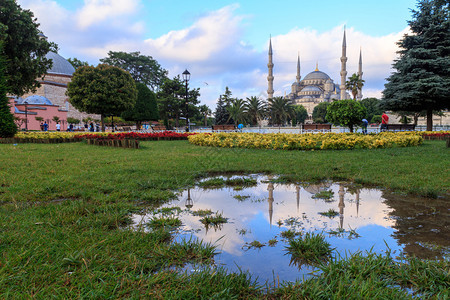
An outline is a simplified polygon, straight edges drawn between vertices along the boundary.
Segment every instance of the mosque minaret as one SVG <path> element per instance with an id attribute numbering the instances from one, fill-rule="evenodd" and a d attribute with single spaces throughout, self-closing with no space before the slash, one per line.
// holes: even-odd
<path id="1" fill-rule="evenodd" d="M 351 99 L 350 95 L 345 88 L 347 76 L 346 64 L 348 59 L 346 55 L 346 32 L 344 27 L 342 47 L 341 66 L 340 74 L 341 78 L 340 84 L 335 83 L 327 74 L 319 70 L 318 64 L 316 64 L 316 69 L 302 78 L 300 72 L 301 72 L 300 61 L 300 55 L 297 56 L 297 69 L 295 81 L 291 84 L 291 92 L 284 97 L 291 100 L 294 105 L 301 105 L 305 107 L 310 117 L 315 106 L 322 102 L 330 102 L 343 99 Z M 268 61 L 268 91 L 267 89 L 268 98 L 272 98 L 274 94 L 273 81 L 274 81 L 273 70 L 273 54 L 271 38 L 269 42 Z M 360 50 L 359 65 L 357 74 L 362 78 L 362 55 Z M 362 100 L 362 91 L 358 90 L 358 99 Z"/>
<path id="2" fill-rule="evenodd" d="M 359 64 L 358 69 L 358 73 L 359 79 L 362 79 L 363 72 L 362 71 L 362 52 L 360 48 Z M 362 90 L 360 89 L 358 89 L 357 99 L 360 100 L 362 99 Z"/>
<path id="3" fill-rule="evenodd" d="M 274 66 L 272 58 L 273 56 L 272 46 L 271 39 L 270 40 L 269 45 L 269 49 L 268 56 L 269 54 L 268 71 L 268 78 L 267 76 L 268 82 L 268 88 L 267 92 L 268 96 L 269 99 L 273 98 L 274 91 L 273 86 L 274 77 L 273 74 L 273 68 Z"/>
<path id="4" fill-rule="evenodd" d="M 345 90 L 346 90 L 345 86 L 347 73 L 346 68 L 347 57 L 346 56 L 346 37 L 345 26 L 344 29 L 344 33 L 342 47 L 342 55 L 340 61 L 341 59 L 341 73 L 340 71 L 341 79 L 341 83 L 340 87 L 341 91 L 341 99 L 345 99 Z"/>

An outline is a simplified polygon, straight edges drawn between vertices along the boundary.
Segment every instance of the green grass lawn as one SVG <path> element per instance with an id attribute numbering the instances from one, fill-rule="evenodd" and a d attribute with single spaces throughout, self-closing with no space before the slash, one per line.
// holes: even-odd
<path id="1" fill-rule="evenodd" d="M 209 262 L 217 250 L 212 246 L 199 241 L 172 242 L 170 233 L 163 228 L 149 232 L 124 228 L 130 221 L 129 215 L 146 207 L 155 207 L 173 197 L 176 190 L 194 184 L 198 178 L 217 173 L 269 173 L 283 175 L 280 180 L 299 181 L 313 181 L 325 179 L 348 180 L 394 190 L 403 193 L 410 193 L 431 197 L 450 197 L 450 155 L 444 141 L 425 141 L 421 147 L 363 150 L 333 151 L 285 151 L 213 148 L 190 145 L 187 141 L 141 142 L 142 148 L 138 150 L 92 146 L 83 143 L 0 145 L 0 298 L 102 298 L 178 298 L 183 299 L 204 297 L 217 299 L 242 298 L 277 298 L 318 297 L 320 290 L 324 298 L 334 297 L 354 298 L 370 290 L 366 295 L 407 298 L 408 294 L 397 290 L 394 283 L 405 285 L 410 284 L 404 276 L 409 274 L 412 279 L 423 270 L 417 266 L 406 271 L 390 262 L 380 275 L 368 273 L 366 280 L 354 275 L 358 283 L 353 285 L 347 272 L 341 279 L 332 267 L 339 262 L 331 262 L 323 280 L 311 281 L 309 288 L 294 284 L 268 290 L 257 286 L 248 274 L 226 274 L 222 269 L 213 274 L 203 272 L 187 277 L 163 268 L 188 262 Z M 449 262 L 426 262 L 432 279 L 425 281 L 415 280 L 424 295 L 448 295 L 448 280 L 442 279 L 448 272 Z M 383 259 L 375 257 L 366 264 L 386 263 Z M 384 283 L 373 277 L 392 278 Z"/>

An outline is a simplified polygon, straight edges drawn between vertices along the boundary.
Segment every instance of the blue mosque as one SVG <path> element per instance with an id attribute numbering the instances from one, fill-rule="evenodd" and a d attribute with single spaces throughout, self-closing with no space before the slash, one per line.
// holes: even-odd
<path id="1" fill-rule="evenodd" d="M 311 117 L 314 107 L 321 102 L 330 102 L 343 99 L 350 99 L 351 97 L 344 87 L 347 79 L 347 75 L 346 64 L 347 60 L 346 51 L 346 35 L 344 30 L 342 49 L 340 78 L 341 80 L 340 84 L 335 83 L 329 75 L 319 70 L 317 64 L 315 70 L 309 73 L 302 79 L 300 72 L 300 57 L 297 58 L 297 72 L 296 79 L 291 86 L 291 92 L 284 97 L 291 100 L 296 105 L 303 105 L 307 110 L 309 115 Z M 273 74 L 273 58 L 272 43 L 270 40 L 268 56 L 269 54 L 268 71 L 268 91 L 267 89 L 268 98 L 273 98 L 274 91 L 273 86 L 274 77 Z M 359 66 L 357 74 L 362 78 L 362 55 L 360 51 L 359 62 Z M 357 97 L 358 101 L 362 99 L 362 91 L 359 89 Z"/>

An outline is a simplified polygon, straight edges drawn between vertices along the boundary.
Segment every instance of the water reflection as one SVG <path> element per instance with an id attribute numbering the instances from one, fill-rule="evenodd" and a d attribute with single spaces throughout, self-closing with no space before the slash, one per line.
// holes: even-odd
<path id="1" fill-rule="evenodd" d="M 183 223 L 182 232 L 177 238 L 189 235 L 217 244 L 221 253 L 215 257 L 215 262 L 233 271 L 248 270 L 262 281 L 273 280 L 273 276 L 286 280 L 293 281 L 309 274 L 314 267 L 304 265 L 299 268 L 292 264 L 290 255 L 286 255 L 287 240 L 280 235 L 284 231 L 309 232 L 324 233 L 328 242 L 343 256 L 348 252 L 362 251 L 371 249 L 377 252 L 384 252 L 387 244 L 394 254 L 406 254 L 429 258 L 441 258 L 448 254 L 449 242 L 449 212 L 445 205 L 446 199 L 437 200 L 405 197 L 389 194 L 380 190 L 363 188 L 352 184 L 324 182 L 317 184 L 298 184 L 294 185 L 274 183 L 270 177 L 252 175 L 258 182 L 257 186 L 239 189 L 228 187 L 221 189 L 207 189 L 197 188 L 189 189 L 181 194 L 179 199 L 164 206 L 188 208 L 179 215 Z M 229 222 L 215 227 L 206 227 L 199 221 L 201 217 L 193 215 L 191 212 L 208 209 L 222 214 Z M 264 247 L 243 250 L 244 246 L 256 241 L 260 242 Z M 327 192 L 332 195 L 330 199 L 312 198 L 320 192 Z M 146 222 L 148 216 L 135 215 L 135 223 Z M 337 217 L 319 215 L 319 212 L 336 211 Z"/>

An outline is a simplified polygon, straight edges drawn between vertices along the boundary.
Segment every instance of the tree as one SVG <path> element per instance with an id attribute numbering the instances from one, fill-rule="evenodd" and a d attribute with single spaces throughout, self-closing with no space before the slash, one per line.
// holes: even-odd
<path id="1" fill-rule="evenodd" d="M 167 76 L 168 72 L 160 66 L 160 64 L 151 56 L 140 55 L 140 52 L 129 52 L 131 53 L 108 51 L 108 57 L 99 60 L 103 63 L 121 68 L 122 69 L 129 72 L 134 80 L 144 84 L 154 91 L 158 91 Z"/>
<path id="2" fill-rule="evenodd" d="M 257 125 L 259 120 L 263 118 L 266 112 L 266 105 L 263 100 L 258 97 L 254 96 L 251 96 L 246 98 L 245 109 L 246 110 L 247 118 L 249 121 L 251 125 Z"/>
<path id="3" fill-rule="evenodd" d="M 145 84 L 141 83 L 136 83 L 137 93 L 137 99 L 135 104 L 132 109 L 127 110 L 122 113 L 121 117 L 128 121 L 135 121 L 138 129 L 142 128 L 141 127 L 141 123 L 144 121 L 158 120 L 159 114 L 156 100 L 156 96 Z"/>
<path id="4" fill-rule="evenodd" d="M 361 102 L 350 99 L 345 99 L 332 102 L 327 108 L 327 112 L 326 119 L 330 122 L 335 125 L 339 125 L 349 127 L 351 133 L 353 132 L 355 124 L 360 124 L 366 113 L 366 109 Z"/>
<path id="5" fill-rule="evenodd" d="M 231 101 L 231 105 L 227 107 L 227 110 L 229 114 L 229 120 L 234 120 L 234 125 L 237 126 L 237 125 L 245 122 L 246 117 L 245 108 L 245 104 L 244 100 L 240 99 L 234 99 Z"/>
<path id="6" fill-rule="evenodd" d="M 67 93 L 70 103 L 76 108 L 81 111 L 93 114 L 101 114 L 102 131 L 104 131 L 104 116 L 119 115 L 124 111 L 132 108 L 136 102 L 137 94 L 136 86 L 134 81 L 128 72 L 116 67 L 103 64 L 101 64 L 96 67 L 88 66 L 84 66 L 79 68 L 74 72 L 72 80 L 68 85 Z"/>
<path id="7" fill-rule="evenodd" d="M 292 105 L 291 100 L 286 98 L 280 97 L 275 97 L 268 100 L 269 104 L 268 103 L 269 109 L 269 114 L 271 118 L 271 123 L 274 125 L 280 125 L 278 126 L 284 125 L 289 117 L 292 116 Z"/>
<path id="8" fill-rule="evenodd" d="M 79 124 L 80 122 L 80 120 L 75 118 L 68 117 L 67 119 L 67 123 L 72 124 Z"/>
<path id="9" fill-rule="evenodd" d="M 161 86 L 160 90 L 157 94 L 157 98 L 160 116 L 164 119 L 166 126 L 168 126 L 168 119 L 175 119 L 175 126 L 178 128 L 180 117 L 186 114 L 186 87 L 184 82 L 178 76 L 171 79 L 166 78 Z M 192 116 L 195 109 L 193 106 L 197 105 L 199 102 L 198 98 L 200 94 L 198 87 L 197 89 L 188 89 L 188 104 L 189 116 Z"/>
<path id="10" fill-rule="evenodd" d="M 69 63 L 71 63 L 72 66 L 76 69 L 80 68 L 78 67 L 86 66 L 90 66 L 88 62 L 79 60 L 76 58 L 69 58 L 67 59 Z"/>
<path id="11" fill-rule="evenodd" d="M 407 34 L 397 43 L 401 49 L 398 53 L 400 58 L 394 61 L 393 67 L 396 71 L 387 79 L 384 92 L 383 107 L 390 110 L 419 112 L 423 110 L 427 111 L 427 130 L 432 130 L 432 118 L 433 110 L 439 111 L 450 108 L 450 102 L 448 98 L 450 91 L 450 22 L 449 18 L 450 12 L 450 5 L 448 1 L 436 0 L 420 0 L 418 4 L 418 10 L 413 10 L 413 20 L 408 22 L 412 34 Z"/>
<path id="12" fill-rule="evenodd" d="M 230 116 L 227 107 L 229 107 L 233 98 L 231 97 L 232 93 L 229 89 L 227 86 L 224 94 L 219 96 L 219 98 L 215 113 L 216 124 L 220 125 L 223 124 L 233 124 L 234 122 Z"/>
<path id="13" fill-rule="evenodd" d="M 371 121 L 374 116 L 377 115 L 382 115 L 383 111 L 383 110 L 380 106 L 381 101 L 379 99 L 375 98 L 365 98 L 361 100 L 361 103 L 365 106 L 366 110 L 365 120 L 366 119 L 369 121 Z"/>
<path id="14" fill-rule="evenodd" d="M 204 126 L 206 127 L 208 124 L 208 116 L 212 113 L 210 108 L 206 105 L 201 105 L 199 108 L 200 112 L 204 118 Z"/>
<path id="15" fill-rule="evenodd" d="M 322 102 L 320 103 L 314 107 L 312 115 L 313 121 L 315 123 L 326 123 L 328 122 L 326 118 L 327 112 L 327 107 L 328 107 L 330 103 L 328 102 Z"/>
<path id="16" fill-rule="evenodd" d="M 294 105 L 293 108 L 293 115 L 292 124 L 294 127 L 297 123 L 298 124 L 304 123 L 308 115 L 306 108 L 302 105 Z"/>
<path id="17" fill-rule="evenodd" d="M 12 137 L 16 134 L 17 130 L 17 126 L 16 126 L 14 117 L 10 110 L 9 101 L 8 97 L 6 96 L 7 92 L 5 73 L 4 75 L 5 68 L 4 59 L 2 55 L 2 43 L 0 40 L 0 138 L 7 138 Z"/>
<path id="18" fill-rule="evenodd" d="M 20 96 L 30 91 L 35 91 L 40 85 L 37 79 L 43 76 L 52 65 L 51 59 L 46 59 L 46 54 L 52 50 L 56 51 L 57 46 L 53 43 L 49 43 L 46 39 L 40 38 L 41 31 L 38 29 L 39 25 L 31 10 L 24 10 L 17 4 L 15 0 L 2 0 L 0 7 L 0 40 L 4 42 L 3 47 L 3 53 L 5 57 L 5 70 L 7 93 Z"/>
<path id="19" fill-rule="evenodd" d="M 60 122 L 60 118 L 57 116 L 53 116 L 52 120 L 56 123 L 59 123 Z"/>
<path id="20" fill-rule="evenodd" d="M 346 83 L 345 86 L 347 90 L 351 91 L 351 92 L 353 96 L 353 100 L 356 100 L 356 97 L 358 93 L 358 90 L 361 90 L 364 85 L 364 83 L 365 81 L 360 78 L 359 75 L 358 75 L 354 73 L 349 79 Z"/>

